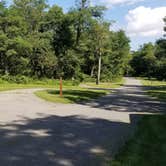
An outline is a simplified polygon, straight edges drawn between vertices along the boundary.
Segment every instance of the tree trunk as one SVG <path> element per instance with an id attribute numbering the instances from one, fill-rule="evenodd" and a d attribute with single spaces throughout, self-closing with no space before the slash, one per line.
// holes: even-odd
<path id="1" fill-rule="evenodd" d="M 91 69 L 91 77 L 95 76 L 94 75 L 94 72 L 95 66 L 94 64 Z"/>
<path id="2" fill-rule="evenodd" d="M 100 80 L 101 70 L 101 53 L 99 53 L 98 66 L 98 70 L 96 84 L 99 85 L 100 84 Z"/>

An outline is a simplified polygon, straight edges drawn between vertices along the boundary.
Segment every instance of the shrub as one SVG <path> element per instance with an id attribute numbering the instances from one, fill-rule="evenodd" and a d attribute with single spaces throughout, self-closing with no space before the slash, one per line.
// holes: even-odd
<path id="1" fill-rule="evenodd" d="M 82 74 L 82 81 L 87 82 L 95 82 L 97 80 L 95 78 L 91 77 L 90 76 L 86 74 Z"/>
<path id="2" fill-rule="evenodd" d="M 8 75 L 3 75 L 5 76 L 1 76 L 1 80 L 11 83 L 24 84 L 30 83 L 32 80 L 31 78 L 25 76 L 19 75 L 14 76 Z"/>

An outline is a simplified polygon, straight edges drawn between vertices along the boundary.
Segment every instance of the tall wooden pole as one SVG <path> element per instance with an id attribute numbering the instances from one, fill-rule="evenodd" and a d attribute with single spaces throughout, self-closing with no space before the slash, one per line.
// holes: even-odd
<path id="1" fill-rule="evenodd" d="M 62 77 L 60 77 L 60 97 L 63 97 L 63 92 L 62 87 L 63 89 L 62 81 Z"/>

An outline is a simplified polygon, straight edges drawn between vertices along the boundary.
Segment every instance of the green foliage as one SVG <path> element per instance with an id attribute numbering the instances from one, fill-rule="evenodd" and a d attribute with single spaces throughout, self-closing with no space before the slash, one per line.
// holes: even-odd
<path id="1" fill-rule="evenodd" d="M 157 97 L 155 98 L 166 101 L 166 81 L 160 81 L 153 79 L 149 80 L 144 78 L 143 80 L 142 78 L 142 82 L 144 86 L 148 86 L 149 87 L 147 92 L 148 94 L 149 95 L 153 97 Z"/>
<path id="2" fill-rule="evenodd" d="M 166 16 L 164 19 L 165 27 L 164 25 L 164 30 L 166 33 Z"/>
<path id="3" fill-rule="evenodd" d="M 21 77 L 13 81 L 18 83 L 20 82 L 24 82 L 24 76 L 29 77 L 35 77 L 39 79 L 46 77 L 47 78 L 53 78 L 58 79 L 61 75 L 64 79 L 77 80 L 79 82 L 84 80 L 93 81 L 97 78 L 103 80 L 110 80 L 123 75 L 126 66 L 128 62 L 129 46 L 129 41 L 124 32 L 121 31 L 117 32 L 110 32 L 110 24 L 104 20 L 104 16 L 105 8 L 101 6 L 97 6 L 91 7 L 88 0 L 77 0 L 76 6 L 66 13 L 58 6 L 48 6 L 45 0 L 13 0 L 13 3 L 8 7 L 6 7 L 4 1 L 0 1 L 0 74 L 6 76 L 6 74 L 11 76 Z"/>
<path id="4" fill-rule="evenodd" d="M 166 79 L 166 41 L 165 39 L 161 39 L 155 42 L 157 43 L 154 45 L 150 44 L 152 43 L 146 44 L 136 52 L 133 53 L 133 58 L 130 63 L 134 71 L 133 70 L 133 75 L 136 76 L 141 76 L 150 77 L 148 78 L 154 77 L 160 79 L 160 80 L 165 79 Z"/>
<path id="5" fill-rule="evenodd" d="M 40 88 L 40 84 L 42 86 L 46 85 L 44 86 L 49 86 L 53 87 L 51 86 L 59 87 L 59 80 L 44 78 L 39 79 L 34 77 L 34 78 L 21 75 L 12 76 L 10 75 L 2 75 L 4 76 L 0 76 L 0 84 L 2 84 L 2 86 L 6 84 L 10 84 L 12 85 L 17 84 L 16 88 L 19 84 L 21 85 L 25 85 L 25 86 L 22 87 L 26 87 L 26 85 L 27 83 L 27 85 L 31 85 L 35 87 L 37 86 L 35 85 L 39 85 Z M 66 86 L 78 86 L 80 83 L 80 81 L 78 80 L 63 80 L 63 85 Z"/>
<path id="6" fill-rule="evenodd" d="M 141 76 L 150 77 L 148 78 L 154 77 L 160 80 L 165 80 L 166 78 L 166 39 L 164 38 L 160 38 L 162 39 L 157 40 L 155 44 L 154 45 L 151 43 L 145 44 L 137 51 L 133 52 L 133 57 L 131 61 L 130 62 L 131 67 L 132 75 L 137 76 Z M 166 23 L 166 18 L 164 18 L 164 22 Z M 165 26 L 164 29 L 165 30 L 166 30 Z"/>
<path id="7" fill-rule="evenodd" d="M 110 166 L 157 166 L 155 165 L 160 166 L 166 165 L 166 160 L 165 156 L 166 152 L 166 134 L 165 130 L 166 122 L 166 116 L 164 115 L 150 115 L 152 116 L 146 115 L 139 123 L 138 128 L 133 139 L 128 142 L 122 150 L 115 158 L 115 160 L 110 163 Z"/>
<path id="8" fill-rule="evenodd" d="M 82 77 L 82 81 L 85 82 L 95 82 L 95 78 L 92 77 L 86 74 L 83 74 Z"/>
<path id="9" fill-rule="evenodd" d="M 2 76 L 1 77 L 1 82 L 2 80 L 7 82 L 10 83 L 25 84 L 32 82 L 32 79 L 28 77 L 24 76 L 16 75 L 17 76 L 4 75 Z"/>

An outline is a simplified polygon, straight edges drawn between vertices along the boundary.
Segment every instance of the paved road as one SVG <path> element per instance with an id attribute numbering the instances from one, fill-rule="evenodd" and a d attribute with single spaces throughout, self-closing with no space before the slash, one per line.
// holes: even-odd
<path id="1" fill-rule="evenodd" d="M 165 103 L 158 102 L 144 95 L 144 90 L 139 81 L 132 78 L 126 78 L 126 84 L 122 87 L 113 91 L 113 93 L 90 103 L 65 105 L 46 102 L 34 96 L 33 92 L 39 89 L 18 90 L 0 93 L 0 165 L 5 166 L 87 166 L 102 166 L 107 165 L 107 160 L 112 158 L 117 151 L 132 134 L 136 126 L 136 122 L 143 114 L 147 114 L 164 112 L 166 107 Z"/>

